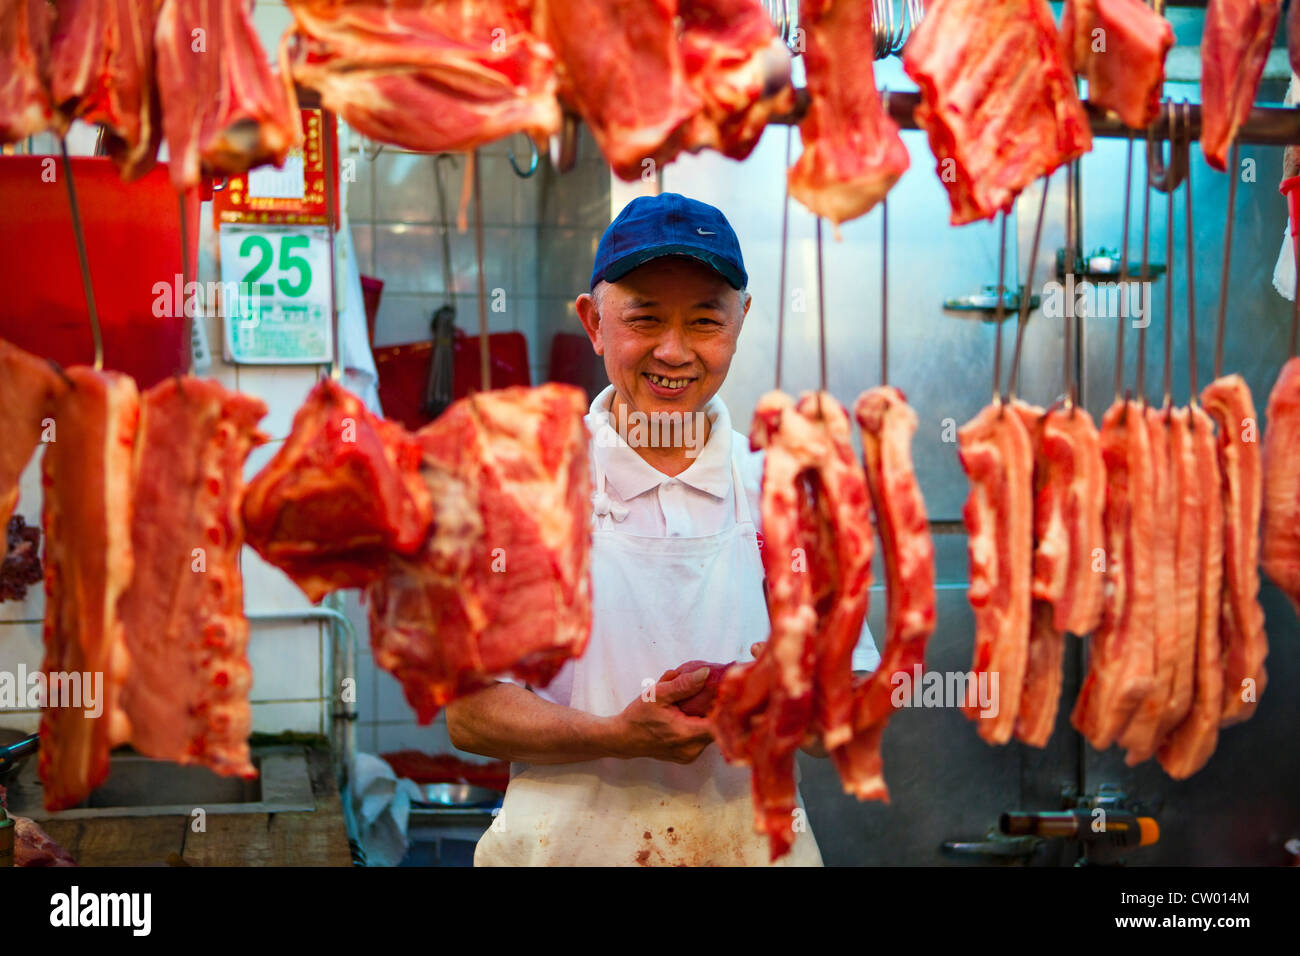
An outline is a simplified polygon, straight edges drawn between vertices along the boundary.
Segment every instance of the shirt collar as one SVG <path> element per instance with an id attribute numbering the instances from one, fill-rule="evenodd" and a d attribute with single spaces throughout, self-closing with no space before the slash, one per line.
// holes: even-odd
<path id="1" fill-rule="evenodd" d="M 595 398 L 586 417 L 587 426 L 593 437 L 592 451 L 608 481 L 624 500 L 629 500 L 669 480 L 669 476 L 655 468 L 624 440 L 610 421 L 610 408 L 615 388 L 611 384 Z M 731 465 L 732 428 L 729 413 L 721 399 L 715 394 L 703 408 L 710 422 L 709 437 L 704 447 L 690 466 L 676 477 L 681 482 L 719 499 L 725 498 L 732 482 Z"/>

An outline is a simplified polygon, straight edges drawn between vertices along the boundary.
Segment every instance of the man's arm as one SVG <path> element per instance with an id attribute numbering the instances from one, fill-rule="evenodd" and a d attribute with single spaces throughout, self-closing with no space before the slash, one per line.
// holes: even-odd
<path id="1" fill-rule="evenodd" d="M 521 686 L 503 682 L 450 703 L 445 711 L 452 744 L 458 749 L 499 759 L 536 764 L 576 763 L 601 758 L 651 757 L 678 763 L 691 763 L 712 739 L 707 720 L 686 715 L 672 704 L 697 693 L 709 673 L 707 667 L 657 683 L 653 701 L 634 700 L 619 714 L 605 718 L 546 701 Z"/>

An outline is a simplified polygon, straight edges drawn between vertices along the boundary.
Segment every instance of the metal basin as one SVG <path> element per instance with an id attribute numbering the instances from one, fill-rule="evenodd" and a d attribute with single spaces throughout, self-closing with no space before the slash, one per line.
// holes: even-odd
<path id="1" fill-rule="evenodd" d="M 188 815 L 201 808 L 207 814 L 298 812 L 315 810 L 307 759 L 301 747 L 254 750 L 252 762 L 259 772 L 258 778 L 247 780 L 220 776 L 203 767 L 186 766 L 132 754 L 114 754 L 110 759 L 110 776 L 78 807 L 52 813 L 43 809 L 43 791 L 37 775 L 37 759 L 28 759 L 9 788 L 8 801 L 11 812 L 34 819 L 84 819 L 129 816 Z"/>

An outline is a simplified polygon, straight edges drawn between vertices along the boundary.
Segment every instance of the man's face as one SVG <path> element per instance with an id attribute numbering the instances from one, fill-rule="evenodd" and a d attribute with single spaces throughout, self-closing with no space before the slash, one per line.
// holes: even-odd
<path id="1" fill-rule="evenodd" d="M 576 306 L 597 354 L 604 358 L 606 372 L 621 401 L 632 411 L 648 414 L 699 412 L 723 383 L 736 349 L 738 337 L 749 304 L 747 296 L 730 286 L 718 273 L 694 259 L 672 256 L 651 260 L 615 282 L 598 285 L 597 296 L 581 295 Z"/>

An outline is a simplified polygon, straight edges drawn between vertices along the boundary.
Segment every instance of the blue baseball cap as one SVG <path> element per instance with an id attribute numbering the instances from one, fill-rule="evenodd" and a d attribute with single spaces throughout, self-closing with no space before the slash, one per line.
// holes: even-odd
<path id="1" fill-rule="evenodd" d="M 747 277 L 737 236 L 723 213 L 712 205 L 675 193 L 668 192 L 653 196 L 640 196 L 628 203 L 603 234 L 598 247 L 591 279 L 592 290 L 600 280 L 614 282 L 646 262 L 656 258 L 678 255 L 694 258 L 715 270 L 735 289 L 745 289 Z"/>

